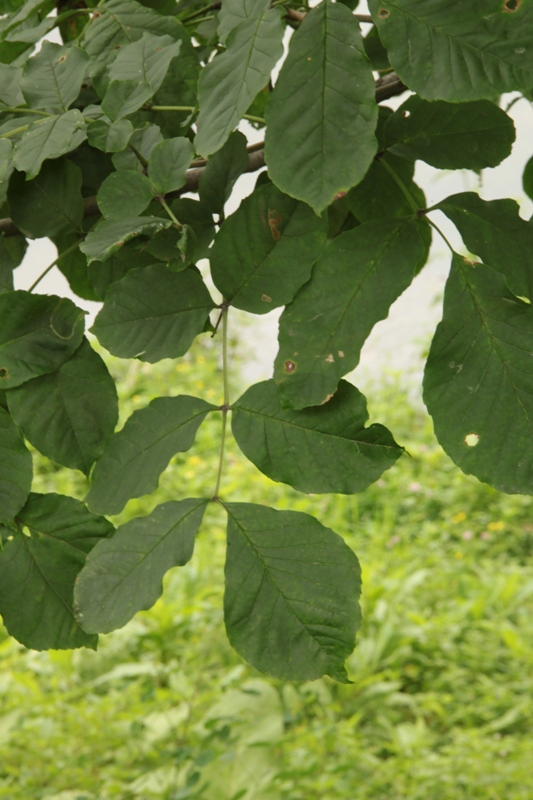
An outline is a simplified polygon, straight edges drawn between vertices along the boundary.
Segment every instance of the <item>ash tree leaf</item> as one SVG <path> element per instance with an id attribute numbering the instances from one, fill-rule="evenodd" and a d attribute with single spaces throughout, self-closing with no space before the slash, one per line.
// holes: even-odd
<path id="1" fill-rule="evenodd" d="M 175 137 L 177 138 L 166 139 L 156 144 L 151 153 L 148 168 L 148 176 L 160 195 L 164 195 L 170 192 L 175 191 L 185 185 L 186 179 L 186 172 L 194 155 L 194 148 L 188 139 L 184 137 Z"/>
<path id="2" fill-rule="evenodd" d="M 149 494 L 157 488 L 159 477 L 175 454 L 190 449 L 194 441 L 198 429 L 208 413 L 217 408 L 202 399 L 183 395 L 184 396 L 155 398 L 148 406 L 133 413 L 121 430 L 114 435 L 93 471 L 91 487 L 87 500 L 91 508 L 99 513 L 118 514 L 131 498 Z"/>
<path id="3" fill-rule="evenodd" d="M 80 111 L 75 108 L 61 115 L 45 118 L 32 124 L 14 148 L 13 162 L 16 169 L 27 173 L 27 179 L 31 181 L 39 172 L 43 162 L 47 159 L 56 159 L 63 155 L 76 149 L 86 137 L 85 122 Z"/>
<path id="4" fill-rule="evenodd" d="M 224 503 L 228 516 L 228 538 L 225 571 L 226 584 L 224 602 L 225 625 L 230 643 L 252 666 L 281 680 L 314 680 L 326 674 L 341 682 L 348 683 L 343 662 L 353 650 L 357 630 L 360 624 L 359 596 L 361 584 L 359 562 L 342 538 L 307 514 L 291 511 L 277 511 L 267 507 L 244 503 Z"/>
<path id="5" fill-rule="evenodd" d="M 24 104 L 24 99 L 20 90 L 20 82 L 22 75 L 22 68 L 9 64 L 0 63 L 0 101 L 7 106 L 14 107 Z"/>
<path id="6" fill-rule="evenodd" d="M 37 650 L 75 648 L 85 646 L 96 650 L 97 636 L 85 634 L 75 619 L 73 608 L 74 581 L 84 564 L 87 554 L 98 541 L 109 536 L 114 529 L 110 522 L 89 512 L 83 504 L 73 498 L 56 494 L 33 494 L 17 516 L 27 533 L 20 531 L 5 543 L 0 553 L 0 612 L 8 632 L 27 647 Z"/>
<path id="7" fill-rule="evenodd" d="M 522 219 L 519 214 L 519 205 L 513 200 L 507 199 L 484 201 L 476 193 L 465 192 L 448 197 L 436 206 L 450 219 L 458 229 L 468 250 L 481 258 L 484 262 L 504 275 L 509 286 L 515 294 L 533 299 L 533 272 L 532 268 L 533 252 L 533 223 Z"/>
<path id="8" fill-rule="evenodd" d="M 216 152 L 223 146 L 231 132 L 235 129 L 257 94 L 268 84 L 272 70 L 283 54 L 283 41 L 284 28 L 281 21 L 281 11 L 277 8 L 269 8 L 269 0 L 257 0 L 257 12 L 245 19 L 230 32 L 226 43 L 227 47 L 225 52 L 217 56 L 202 70 L 198 85 L 198 100 L 200 108 L 195 145 L 197 152 L 206 157 Z"/>
<path id="9" fill-rule="evenodd" d="M 199 193 L 201 201 L 206 204 L 213 213 L 223 215 L 225 204 L 231 194 L 234 185 L 239 176 L 247 170 L 249 158 L 248 157 L 246 137 L 240 132 L 236 131 L 229 138 L 223 147 L 209 159 L 199 182 Z"/>
<path id="10" fill-rule="evenodd" d="M 53 163 L 45 162 L 37 176 L 32 181 L 27 181 L 22 173 L 15 173 L 11 179 L 8 195 L 12 219 L 18 228 L 27 236 L 31 238 L 52 237 L 72 231 L 81 231 L 84 209 L 82 194 L 82 173 L 78 166 L 63 157 Z"/>
<path id="11" fill-rule="evenodd" d="M 122 280 L 112 285 L 107 292 L 103 308 L 99 313 L 91 330 L 98 338 L 101 344 L 113 354 L 125 358 L 136 358 L 153 363 L 165 358 L 176 358 L 187 352 L 195 337 L 203 331 L 214 303 L 199 273 L 190 269 L 176 274 L 160 263 L 143 269 L 131 270 Z"/>
<path id="12" fill-rule="evenodd" d="M 133 134 L 133 126 L 130 120 L 126 119 L 120 119 L 113 122 L 109 122 L 104 119 L 89 121 L 87 127 L 87 137 L 90 145 L 106 153 L 114 153 L 124 151 L 128 144 Z"/>
<path id="13" fill-rule="evenodd" d="M 125 81 L 113 81 L 109 85 L 102 103 L 102 108 L 107 116 L 114 121 L 118 121 L 127 116 L 135 112 L 153 96 L 153 89 L 149 84 L 143 81 L 129 80 Z"/>
<path id="14" fill-rule="evenodd" d="M 533 52 L 531 45 L 533 22 L 529 4 L 519 2 L 511 9 L 512 0 L 469 0 L 468 4 L 460 0 L 369 0 L 369 8 L 392 65 L 403 82 L 412 90 L 427 100 L 444 100 L 452 102 L 495 98 L 503 92 L 515 90 L 529 90 L 533 84 Z"/>
<path id="15" fill-rule="evenodd" d="M 297 409 L 323 404 L 335 392 L 339 379 L 357 366 L 362 346 L 376 322 L 387 317 L 391 305 L 410 284 L 427 252 L 419 231 L 421 225 L 408 217 L 370 221 L 339 235 L 331 242 L 315 265 L 311 279 L 299 292 L 280 317 L 279 350 L 275 361 L 274 378 L 280 387 L 283 404 Z"/>
<path id="16" fill-rule="evenodd" d="M 350 11 L 339 3 L 325 0 L 309 12 L 291 40 L 290 49 L 266 109 L 267 129 L 265 143 L 265 156 L 271 179 L 282 191 L 307 203 L 318 213 L 329 206 L 339 192 L 348 190 L 361 181 L 372 162 L 378 144 L 374 135 L 378 114 L 371 66 L 365 54 L 358 22 Z"/>
<path id="17" fill-rule="evenodd" d="M 150 608 L 163 593 L 162 580 L 168 569 L 186 564 L 192 557 L 196 533 L 201 523 L 208 499 L 187 499 L 160 504 L 149 516 L 133 519 L 119 527 L 113 537 L 99 542 L 89 555 L 85 565 L 76 582 L 75 591 L 76 612 L 79 623 L 87 633 L 106 633 L 124 626 L 138 611 Z"/>
<path id="18" fill-rule="evenodd" d="M 30 493 L 33 474 L 31 455 L 25 445 L 21 434 L 9 413 L 0 406 L 0 524 L 9 525 L 25 503 Z"/>
<path id="19" fill-rule="evenodd" d="M 236 307 L 257 314 L 263 314 L 292 300 L 297 290 L 309 279 L 313 264 L 326 246 L 327 220 L 316 216 L 309 206 L 285 195 L 270 182 L 257 188 L 222 225 L 211 250 L 210 259 L 213 281 L 226 300 Z"/>
<path id="20" fill-rule="evenodd" d="M 112 172 L 103 182 L 97 194 L 97 200 L 99 209 L 106 218 L 112 220 L 125 220 L 141 215 L 156 194 L 149 179 L 141 173 L 133 170 L 123 170 L 125 171 Z"/>
<path id="21" fill-rule="evenodd" d="M 495 104 L 485 100 L 474 102 L 457 104 L 440 101 L 428 102 L 415 95 L 409 98 L 387 121 L 385 131 L 389 150 L 393 153 L 413 161 L 420 159 L 438 169 L 469 169 L 478 170 L 496 166 L 510 154 L 515 137 L 514 121 Z"/>
<path id="22" fill-rule="evenodd" d="M 146 216 L 148 217 L 136 217 L 124 220 L 103 220 L 88 234 L 84 242 L 80 245 L 80 249 L 87 257 L 89 266 L 93 261 L 105 262 L 130 240 L 142 234 L 149 235 L 172 225 L 171 220 Z"/>
<path id="23" fill-rule="evenodd" d="M 436 330 L 425 369 L 424 386 L 424 400 L 433 419 L 436 436 L 446 452 L 463 471 L 507 493 L 533 493 L 533 455 L 530 444 L 533 433 L 533 397 L 531 390 L 533 375 L 533 308 L 510 292 L 502 275 L 486 265 L 469 262 L 455 255 L 445 291 L 443 318 Z"/>
<path id="24" fill-rule="evenodd" d="M 314 493 L 339 493 L 350 494 L 362 491 L 372 483 L 401 456 L 404 449 L 397 445 L 388 429 L 378 423 L 365 428 L 368 415 L 365 398 L 355 387 L 342 380 L 335 394 L 326 404 L 298 411 L 283 408 L 279 389 L 273 379 L 253 385 L 232 407 L 232 431 L 239 446 L 247 458 L 272 480 L 284 482 L 303 492 Z"/>
<path id="25" fill-rule="evenodd" d="M 533 157 L 527 163 L 524 169 L 522 179 L 523 187 L 524 191 L 529 198 L 533 200 Z"/>
<path id="26" fill-rule="evenodd" d="M 34 295 L 21 290 L 0 294 L 0 389 L 13 388 L 37 376 L 55 371 L 75 352 L 82 342 L 84 327 L 84 313 L 68 299 L 55 296 Z"/>
<path id="27" fill-rule="evenodd" d="M 44 40 L 40 51 L 26 62 L 20 84 L 20 88 L 29 107 L 36 109 L 45 109 L 61 112 L 66 112 L 70 106 L 78 97 L 89 61 L 88 55 L 78 47 L 70 44 L 62 46 Z"/>
<path id="28" fill-rule="evenodd" d="M 118 417 L 118 402 L 115 384 L 100 356 L 94 351 L 86 338 L 70 359 L 55 372 L 35 378 L 8 392 L 9 409 L 15 421 L 31 444 L 50 459 L 67 467 L 80 470 L 87 475 L 94 461 L 100 457 L 108 440 L 112 436 Z"/>

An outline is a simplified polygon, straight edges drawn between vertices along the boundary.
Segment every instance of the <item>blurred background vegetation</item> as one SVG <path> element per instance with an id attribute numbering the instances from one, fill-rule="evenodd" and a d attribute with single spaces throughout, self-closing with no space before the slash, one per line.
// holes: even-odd
<path id="1" fill-rule="evenodd" d="M 222 496 L 308 512 L 343 536 L 359 556 L 363 571 L 363 623 L 356 650 L 347 663 L 351 685 L 338 685 L 327 679 L 301 684 L 283 684 L 260 675 L 243 663 L 226 642 L 222 612 L 225 517 L 218 506 L 209 507 L 192 562 L 167 574 L 163 598 L 123 629 L 102 637 L 98 651 L 40 653 L 26 650 L 0 630 L 0 796 L 14 800 L 155 800 L 531 800 L 533 793 L 533 499 L 504 495 L 460 473 L 436 444 L 427 415 L 393 376 L 383 377 L 368 393 L 372 418 L 388 425 L 409 453 L 373 487 L 358 496 L 306 496 L 268 480 L 240 455 L 230 440 Z M 215 403 L 222 401 L 218 347 L 204 336 L 183 360 L 154 364 L 108 361 L 119 386 L 123 421 L 157 395 L 198 394 Z M 131 501 L 116 523 L 150 512 L 160 501 L 212 494 L 217 464 L 220 421 L 215 413 L 203 425 L 192 450 L 175 458 L 152 497 Z M 55 491 L 83 498 L 87 489 L 83 476 L 57 467 L 34 453 L 38 471 L 34 491 Z"/>

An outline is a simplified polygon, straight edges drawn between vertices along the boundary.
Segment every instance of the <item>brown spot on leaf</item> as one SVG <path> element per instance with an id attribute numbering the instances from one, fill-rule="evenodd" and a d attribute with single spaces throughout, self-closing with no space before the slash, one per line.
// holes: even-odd
<path id="1" fill-rule="evenodd" d="M 334 396 L 335 392 L 328 394 L 324 400 L 322 401 L 321 405 L 323 405 L 325 404 Z"/>
<path id="2" fill-rule="evenodd" d="M 262 294 L 261 300 L 268 303 L 272 302 L 272 298 L 266 294 Z"/>
<path id="3" fill-rule="evenodd" d="M 285 373 L 289 374 L 295 371 L 296 367 L 296 365 L 293 361 L 287 360 L 284 364 L 284 369 Z"/>
<path id="4" fill-rule="evenodd" d="M 268 209 L 268 223 L 272 236 L 275 241 L 278 241 L 281 235 L 281 232 L 277 230 L 277 226 L 281 223 L 282 219 L 281 216 L 277 210 L 272 210 Z"/>
<path id="5" fill-rule="evenodd" d="M 58 62 L 58 64 L 61 64 L 65 62 L 66 60 L 66 56 L 67 55 L 63 54 L 59 57 Z"/>
<path id="6" fill-rule="evenodd" d="M 345 191 L 341 191 L 337 193 L 333 199 L 333 202 L 337 201 L 345 197 L 346 197 L 347 192 Z"/>
<path id="7" fill-rule="evenodd" d="M 93 20 L 102 17 L 102 12 L 98 11 L 95 11 L 93 15 Z"/>
<path id="8" fill-rule="evenodd" d="M 465 257 L 463 257 L 463 261 L 468 265 L 475 267 L 479 262 L 472 260 L 469 259 Z"/>
<path id="9" fill-rule="evenodd" d="M 521 0 L 505 0 L 503 10 L 504 12 L 513 13 L 518 10 L 521 4 Z"/>
<path id="10" fill-rule="evenodd" d="M 2 367 L 1 369 L 0 367 L 0 379 L 5 379 L 9 378 L 9 373 L 7 369 Z"/>
<path id="11" fill-rule="evenodd" d="M 377 15 L 379 19 L 385 19 L 389 17 L 390 15 L 390 10 L 384 8 L 380 8 Z"/>

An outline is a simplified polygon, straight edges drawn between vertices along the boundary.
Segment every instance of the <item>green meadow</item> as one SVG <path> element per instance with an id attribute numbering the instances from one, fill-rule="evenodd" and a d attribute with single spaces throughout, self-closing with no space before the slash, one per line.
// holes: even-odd
<path id="1" fill-rule="evenodd" d="M 221 496 L 309 512 L 344 537 L 360 558 L 363 572 L 363 621 L 355 651 L 346 664 L 351 683 L 343 686 L 326 679 L 296 685 L 266 678 L 242 662 L 226 641 L 223 623 L 224 514 L 216 504 L 209 506 L 191 563 L 167 574 L 163 597 L 124 628 L 101 638 L 98 651 L 28 652 L 0 630 L 0 797 L 12 800 L 412 800 L 531 800 L 533 789 L 533 499 L 526 496 L 505 496 L 461 473 L 437 446 L 428 417 L 395 376 L 386 376 L 368 392 L 371 417 L 387 425 L 408 452 L 369 490 L 357 496 L 307 496 L 269 480 L 245 460 L 230 439 Z M 153 364 L 111 361 L 109 366 L 119 381 L 122 420 L 160 394 L 196 393 L 215 403 L 222 401 L 218 348 L 204 337 L 183 360 Z M 200 430 L 194 448 L 174 459 L 153 496 L 131 501 L 116 522 L 147 514 L 162 501 L 211 494 L 217 470 L 220 419 L 213 413 Z M 34 490 L 85 496 L 87 486 L 82 475 L 57 467 L 35 453 L 38 475 Z"/>

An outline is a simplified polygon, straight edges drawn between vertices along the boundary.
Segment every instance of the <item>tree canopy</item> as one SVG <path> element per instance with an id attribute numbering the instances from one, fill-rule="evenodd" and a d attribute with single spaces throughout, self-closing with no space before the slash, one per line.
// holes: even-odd
<path id="1" fill-rule="evenodd" d="M 208 502 L 221 504 L 228 516 L 224 611 L 229 641 L 253 667 L 283 679 L 347 678 L 344 666 L 359 627 L 360 566 L 344 539 L 309 514 L 234 501 L 224 491 L 224 449 L 228 420 L 241 451 L 264 474 L 306 493 L 356 493 L 374 483 L 405 451 L 385 425 L 368 423 L 366 398 L 343 378 L 357 366 L 365 339 L 426 264 L 438 209 L 456 225 L 468 255 L 452 252 L 443 310 L 425 366 L 424 397 L 441 446 L 461 469 L 504 492 L 533 494 L 533 222 L 522 218 L 515 200 L 485 201 L 470 191 L 443 198 L 430 209 L 413 176 L 417 159 L 443 170 L 492 168 L 509 156 L 515 137 L 513 121 L 498 103 L 503 92 L 519 92 L 530 100 L 533 87 L 533 5 L 525 0 L 369 0 L 370 15 L 357 13 L 358 0 L 272 3 L 268 0 L 99 0 L 0 0 L 0 588 L 0 613 L 9 632 L 30 649 L 96 647 L 98 634 L 118 628 L 159 597 L 165 571 L 189 562 Z M 90 331 L 113 356 L 151 362 L 185 356 L 197 335 L 220 339 L 224 401 L 218 405 L 180 393 L 179 383 L 131 415 L 117 432 L 118 406 L 115 382 L 85 333 L 84 312 L 68 299 L 35 293 L 40 278 L 56 264 L 78 297 L 103 303 Z M 206 416 L 220 417 L 220 465 L 209 497 L 171 497 L 149 514 L 115 528 L 106 516 L 119 514 L 129 500 L 152 492 L 173 456 L 190 449 Z M 227 322 L 232 306 L 255 315 L 283 307 L 273 378 L 252 386 L 238 399 L 230 398 Z M 32 493 L 32 457 L 28 444 L 56 463 L 83 473 L 91 483 L 85 502 L 64 495 Z M 13 271 L 24 258 L 28 238 L 50 237 L 59 254 L 28 291 L 14 290 Z M 264 168 L 251 193 L 226 220 L 224 209 L 238 176 Z M 238 127 L 243 119 L 264 133 L 264 141 L 251 145 Z M 533 198 L 533 159 L 524 172 L 524 189 Z M 405 101 L 394 112 L 384 101 L 405 92 Z M 42 39 L 55 29 L 62 44 Z"/>

